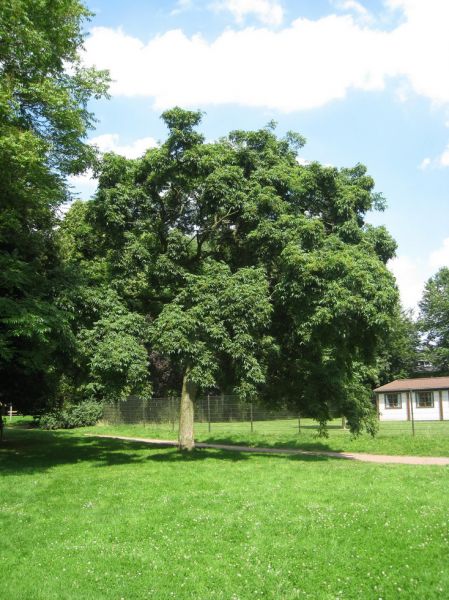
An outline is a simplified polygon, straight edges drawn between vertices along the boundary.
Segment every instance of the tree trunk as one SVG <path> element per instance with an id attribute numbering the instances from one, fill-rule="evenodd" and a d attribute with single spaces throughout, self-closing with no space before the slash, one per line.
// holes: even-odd
<path id="1" fill-rule="evenodd" d="M 179 439 L 179 449 L 185 451 L 189 451 L 193 449 L 195 444 L 194 441 L 194 401 L 196 397 L 197 385 L 188 380 L 188 376 L 190 372 L 190 367 L 187 366 L 184 374 L 181 397 L 180 408 Z"/>

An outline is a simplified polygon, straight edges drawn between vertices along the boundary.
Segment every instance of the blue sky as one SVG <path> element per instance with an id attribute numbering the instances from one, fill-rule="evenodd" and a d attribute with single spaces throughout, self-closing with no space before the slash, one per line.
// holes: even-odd
<path id="1" fill-rule="evenodd" d="M 369 215 L 371 223 L 385 224 L 398 243 L 397 258 L 389 265 L 397 278 L 404 306 L 413 307 L 419 300 L 425 280 L 449 262 L 449 8 L 449 0 L 163 0 L 90 0 L 87 5 L 96 15 L 89 24 L 83 61 L 112 71 L 111 99 L 91 104 L 100 122 L 90 137 L 102 151 L 113 150 L 134 158 L 166 136 L 159 114 L 172 105 L 205 110 L 202 130 L 207 139 L 214 139 L 235 128 L 258 129 L 273 119 L 277 121 L 279 135 L 292 128 L 307 137 L 307 144 L 301 153 L 302 160 L 315 160 L 338 167 L 364 163 L 376 182 L 376 189 L 385 195 L 389 206 L 384 213 Z M 71 178 L 78 195 L 88 198 L 95 185 L 85 177 Z"/>

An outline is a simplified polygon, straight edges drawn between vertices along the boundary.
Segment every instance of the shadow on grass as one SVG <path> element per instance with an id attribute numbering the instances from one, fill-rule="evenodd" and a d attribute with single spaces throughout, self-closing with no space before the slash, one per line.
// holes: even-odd
<path id="1" fill-rule="evenodd" d="M 143 464 L 147 461 L 168 462 L 189 462 L 209 460 L 223 460 L 231 462 L 250 460 L 252 456 L 310 461 L 321 461 L 332 460 L 327 457 L 300 455 L 282 455 L 214 449 L 199 448 L 187 453 L 180 452 L 174 447 L 161 447 L 155 444 L 150 445 L 146 443 L 84 436 L 62 431 L 45 431 L 33 429 L 7 428 L 3 440 L 0 444 L 0 475 L 32 474 L 47 471 L 57 466 L 90 463 L 90 467 L 99 467 L 138 464 Z"/>
<path id="2" fill-rule="evenodd" d="M 147 458 L 137 451 L 148 447 L 143 444 L 132 444 L 121 441 L 82 437 L 65 432 L 44 431 L 33 429 L 7 428 L 3 440 L 0 444 L 0 471 L 1 475 L 16 474 L 31 474 L 41 471 L 46 471 L 58 465 L 73 464 L 84 462 L 90 462 L 93 467 L 115 465 L 123 465 L 142 462 Z"/>
<path id="3" fill-rule="evenodd" d="M 273 442 L 266 439 L 255 439 L 240 437 L 231 434 L 230 436 L 201 436 L 201 443 L 213 444 L 234 445 L 236 446 L 247 445 L 253 448 L 274 448 L 323 452 L 346 452 L 343 448 L 336 447 L 335 443 L 331 446 L 325 442 L 326 438 L 323 438 L 311 441 L 302 441 L 299 437 L 288 439 L 279 440 L 277 439 Z"/>
<path id="4" fill-rule="evenodd" d="M 156 454 L 152 453 L 147 460 L 162 462 L 187 462 L 207 460 L 225 460 L 231 462 L 237 462 L 251 459 L 251 457 L 277 458 L 307 462 L 320 462 L 332 460 L 332 457 L 315 455 L 287 454 L 263 453 L 265 452 L 249 451 L 229 450 L 210 448 L 196 448 L 190 452 L 180 452 L 175 448 L 170 448 L 171 452 L 160 452 Z"/>

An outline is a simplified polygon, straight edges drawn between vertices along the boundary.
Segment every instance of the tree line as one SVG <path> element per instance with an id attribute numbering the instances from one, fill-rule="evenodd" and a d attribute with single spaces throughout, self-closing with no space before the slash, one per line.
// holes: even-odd
<path id="1" fill-rule="evenodd" d="M 133 160 L 111 153 L 100 156 L 84 140 L 95 119 L 88 109 L 89 100 L 107 95 L 108 74 L 83 67 L 77 56 L 83 40 L 82 25 L 90 14 L 78 0 L 59 0 L 57 10 L 50 1 L 12 0 L 0 16 L 0 113 L 0 195 L 2 206 L 0 221 L 0 376 L 2 397 L 26 412 L 89 400 L 118 402 L 130 395 L 181 395 L 181 444 L 186 448 L 193 446 L 192 427 L 195 398 L 200 391 L 218 391 L 275 405 L 291 407 L 325 425 L 335 410 L 345 415 L 352 431 L 375 431 L 376 421 L 371 398 L 372 385 L 413 372 L 419 347 L 426 343 L 443 369 L 447 368 L 447 340 L 441 329 L 441 313 L 449 314 L 449 270 L 442 270 L 427 286 L 422 305 L 427 340 L 423 340 L 414 321 L 400 309 L 396 284 L 386 265 L 397 248 L 387 229 L 366 223 L 367 212 L 385 207 L 364 165 L 339 169 L 314 162 L 302 166 L 296 158 L 305 140 L 294 131 L 278 138 L 274 122 L 257 131 L 233 131 L 216 142 L 206 142 L 199 129 L 203 113 L 175 108 L 162 113 L 168 132 L 166 141 Z M 90 201 L 75 201 L 62 219 L 57 208 L 70 197 L 65 177 L 89 168 L 95 169 L 99 189 Z M 52 19 L 43 18 L 51 8 Z"/>

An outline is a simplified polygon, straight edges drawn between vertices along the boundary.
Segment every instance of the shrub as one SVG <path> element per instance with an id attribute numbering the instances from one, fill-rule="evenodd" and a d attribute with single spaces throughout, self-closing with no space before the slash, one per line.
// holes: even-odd
<path id="1" fill-rule="evenodd" d="M 63 411 L 54 410 L 40 416 L 38 420 L 38 424 L 40 428 L 50 430 L 56 429 L 65 428 L 65 421 Z"/>
<path id="2" fill-rule="evenodd" d="M 53 429 L 67 429 L 95 425 L 102 416 L 103 409 L 102 405 L 94 401 L 84 401 L 82 403 L 58 410 L 54 410 L 41 416 L 39 424 L 42 429 L 52 430 Z"/>

